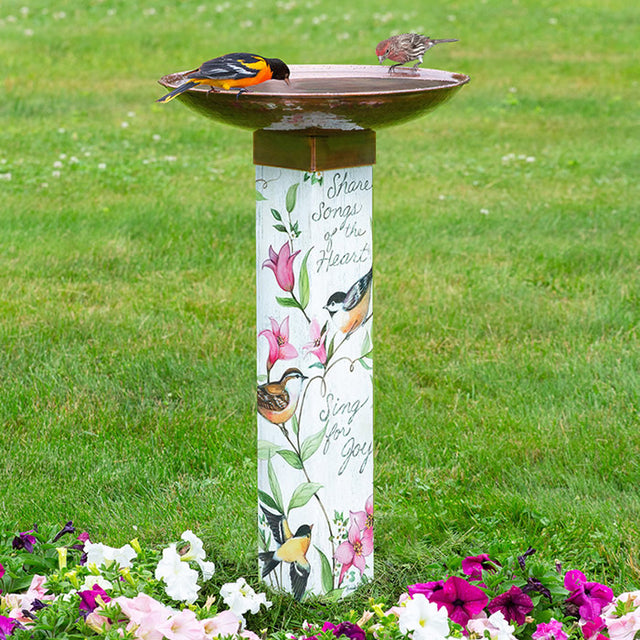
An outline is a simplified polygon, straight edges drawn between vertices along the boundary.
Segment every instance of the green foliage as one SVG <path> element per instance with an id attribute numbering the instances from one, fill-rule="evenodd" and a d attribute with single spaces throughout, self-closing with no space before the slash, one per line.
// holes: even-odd
<path id="1" fill-rule="evenodd" d="M 157 545 L 191 527 L 203 537 L 223 571 L 257 576 L 255 465 L 254 196 L 249 134 L 209 122 L 176 104 L 156 105 L 158 78 L 224 52 L 247 49 L 281 57 L 289 63 L 375 63 L 374 44 L 393 32 L 416 30 L 461 41 L 429 51 L 424 65 L 468 73 L 473 80 L 452 101 L 422 120 L 378 132 L 375 177 L 375 234 L 376 580 L 354 598 L 390 598 L 454 553 L 516 553 L 533 544 L 546 559 L 555 558 L 621 589 L 640 583 L 638 414 L 640 407 L 637 135 L 637 8 L 629 2 L 461 2 L 430 7 L 428 14 L 357 0 L 347 7 L 278 3 L 248 9 L 246 4 L 88 2 L 28 3 L 9 0 L 0 7 L 0 53 L 3 63 L 3 99 L 0 103 L 0 451 L 0 513 L 7 528 L 19 530 L 71 519 L 107 543 L 134 536 Z M 283 597 L 268 615 L 296 624 L 326 605 L 311 602 L 299 607 Z M 326 604 L 336 616 L 352 605 Z"/>

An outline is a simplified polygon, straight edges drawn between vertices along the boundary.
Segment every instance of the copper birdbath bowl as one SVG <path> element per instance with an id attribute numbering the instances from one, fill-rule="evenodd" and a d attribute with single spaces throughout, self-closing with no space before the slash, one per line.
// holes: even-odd
<path id="1" fill-rule="evenodd" d="M 431 69 L 398 69 L 391 74 L 385 66 L 343 65 L 290 65 L 291 76 L 289 85 L 281 81 L 271 80 L 251 88 L 236 99 L 236 90 L 211 92 L 205 87 L 197 87 L 182 94 L 178 98 L 186 105 L 201 114 L 220 122 L 252 130 L 293 131 L 304 133 L 335 131 L 373 130 L 407 121 L 425 114 L 444 102 L 469 81 L 469 77 L 463 74 Z M 170 91 L 183 83 L 185 72 L 166 75 L 158 81 Z"/>

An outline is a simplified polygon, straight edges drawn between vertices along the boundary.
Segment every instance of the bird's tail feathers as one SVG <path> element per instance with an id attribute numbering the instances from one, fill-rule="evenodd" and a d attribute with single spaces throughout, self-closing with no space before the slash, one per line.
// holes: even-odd
<path id="1" fill-rule="evenodd" d="M 163 103 L 169 102 L 182 93 L 193 87 L 198 85 L 199 83 L 193 80 L 189 80 L 175 89 L 169 93 L 158 99 L 156 102 Z"/>
<path id="2" fill-rule="evenodd" d="M 262 570 L 262 578 L 265 578 L 271 571 L 277 567 L 280 563 L 279 561 L 274 559 L 274 554 L 273 550 L 268 552 L 259 552 L 259 558 L 264 564 Z"/>

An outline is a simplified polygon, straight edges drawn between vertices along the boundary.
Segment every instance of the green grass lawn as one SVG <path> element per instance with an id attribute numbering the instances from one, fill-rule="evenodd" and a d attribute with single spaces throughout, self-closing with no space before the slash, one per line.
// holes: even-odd
<path id="1" fill-rule="evenodd" d="M 176 102 L 157 106 L 158 78 L 229 51 L 248 50 L 283 58 L 287 63 L 375 63 L 374 44 L 394 32 L 415 30 L 461 41 L 430 50 L 424 65 L 467 73 L 472 81 L 449 103 L 423 119 L 379 132 L 375 185 L 376 582 L 366 592 L 384 594 L 428 577 L 426 568 L 452 555 L 484 551 L 522 552 L 531 544 L 550 564 L 556 558 L 620 589 L 640 584 L 640 272 L 638 112 L 640 67 L 636 32 L 640 11 L 627 1 L 461 0 L 424 9 L 355 0 L 348 4 L 309 2 L 168 2 L 8 0 L 0 4 L 0 52 L 3 94 L 0 103 L 0 507 L 3 528 L 25 530 L 35 522 L 55 524 L 71 519 L 94 539 L 119 546 L 135 535 L 148 545 L 169 542 L 189 527 L 201 536 L 223 577 L 257 577 L 256 534 L 254 188 L 250 133 L 205 121 Z"/>

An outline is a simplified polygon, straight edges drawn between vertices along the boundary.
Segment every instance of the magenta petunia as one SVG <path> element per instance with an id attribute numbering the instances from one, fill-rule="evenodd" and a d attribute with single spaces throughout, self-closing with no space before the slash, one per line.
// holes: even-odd
<path id="1" fill-rule="evenodd" d="M 104 589 L 97 584 L 94 584 L 93 589 L 81 591 L 77 592 L 81 599 L 79 607 L 82 610 L 90 613 L 94 611 L 100 604 L 97 599 L 100 598 L 104 603 L 108 603 L 111 599 L 104 590 Z"/>
<path id="2" fill-rule="evenodd" d="M 571 592 L 566 601 L 578 607 L 581 618 L 588 621 L 595 621 L 600 615 L 602 609 L 612 601 L 614 596 L 612 589 L 600 583 L 587 581 L 585 576 L 580 570 L 572 570 L 565 574 L 564 584 L 565 588 Z"/>
<path id="3" fill-rule="evenodd" d="M 451 620 L 465 627 L 470 618 L 480 613 L 488 603 L 488 596 L 479 588 L 465 580 L 456 576 L 451 576 L 443 583 L 443 588 L 434 592 L 429 598 L 430 601 L 445 607 Z"/>
<path id="4" fill-rule="evenodd" d="M 508 622 L 514 621 L 519 625 L 524 625 L 526 616 L 533 610 L 533 603 L 530 597 L 514 584 L 509 590 L 499 595 L 488 603 L 487 608 L 490 613 L 494 613 L 499 610 Z"/>
<path id="5" fill-rule="evenodd" d="M 486 554 L 481 554 L 476 556 L 468 556 L 462 560 L 462 570 L 465 575 L 467 575 L 469 580 L 481 580 L 483 571 L 495 572 L 496 567 L 500 566 L 499 563 L 493 560 Z"/>
<path id="6" fill-rule="evenodd" d="M 411 585 L 409 585 L 407 589 L 410 596 L 412 597 L 416 594 L 422 594 L 429 600 L 431 600 L 431 596 L 437 591 L 442 590 L 444 586 L 444 580 L 438 580 L 440 581 L 435 581 L 423 583 L 418 583 Z"/>
<path id="7" fill-rule="evenodd" d="M 532 640 L 567 640 L 568 636 L 562 627 L 562 623 L 552 618 L 548 623 L 539 623 L 532 635 Z"/>
<path id="8" fill-rule="evenodd" d="M 4 640 L 8 636 L 12 635 L 13 631 L 17 628 L 23 628 L 18 621 L 12 618 L 6 616 L 0 615 L 0 640 Z"/>

